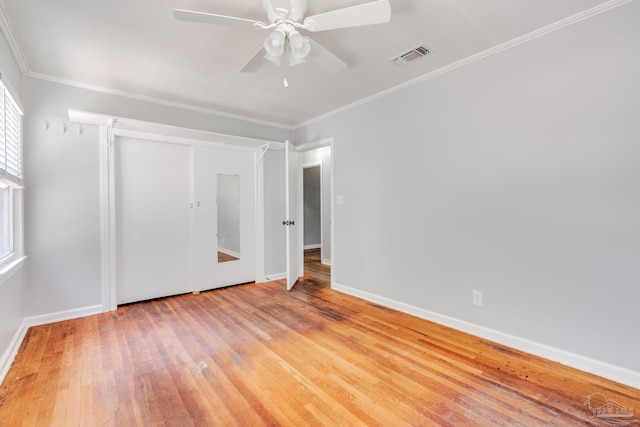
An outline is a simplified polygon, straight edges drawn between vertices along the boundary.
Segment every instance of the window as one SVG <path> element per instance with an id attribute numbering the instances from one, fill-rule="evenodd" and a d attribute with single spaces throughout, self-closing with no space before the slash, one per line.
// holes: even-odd
<path id="1" fill-rule="evenodd" d="M 0 282 L 4 275 L 10 271 L 23 260 L 22 236 L 22 194 L 23 182 L 22 159 L 22 112 L 0 78 Z"/>
<path id="2" fill-rule="evenodd" d="M 0 260 L 1 260 L 10 255 L 13 251 L 13 240 L 11 222 L 12 217 L 11 212 L 11 189 L 7 186 L 0 187 Z"/>

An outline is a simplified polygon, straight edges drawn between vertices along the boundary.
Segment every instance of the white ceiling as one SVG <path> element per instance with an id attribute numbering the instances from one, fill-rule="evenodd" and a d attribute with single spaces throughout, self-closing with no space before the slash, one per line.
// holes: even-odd
<path id="1" fill-rule="evenodd" d="M 173 18 L 172 9 L 181 8 L 267 21 L 261 0 L 0 0 L 26 62 L 25 74 L 86 85 L 208 109 L 288 126 L 296 125 L 376 94 L 541 28 L 611 1 L 589 0 L 391 0 L 392 15 L 390 23 L 309 34 L 348 64 L 347 70 L 331 74 L 312 62 L 285 69 L 269 64 L 256 73 L 239 73 L 242 66 L 261 46 L 268 32 L 244 28 L 180 22 Z M 388 62 L 393 56 L 423 43 L 432 53 L 402 69 Z M 308 15 L 363 3 L 368 0 L 309 0 Z M 286 89 L 281 82 L 286 76 L 290 86 Z"/>

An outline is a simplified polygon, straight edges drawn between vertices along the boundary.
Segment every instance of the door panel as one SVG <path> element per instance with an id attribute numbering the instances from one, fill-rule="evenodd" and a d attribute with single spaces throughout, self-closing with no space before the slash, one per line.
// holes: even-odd
<path id="1" fill-rule="evenodd" d="M 198 146 L 194 148 L 195 211 L 194 216 L 194 289 L 200 291 L 231 285 L 255 281 L 255 161 L 253 152 L 218 149 Z M 222 194 L 218 195 L 219 180 L 235 176 L 239 185 L 239 243 L 237 232 L 226 233 L 218 229 L 218 225 L 227 223 L 218 217 L 228 212 L 222 209 L 222 204 L 228 204 L 229 200 Z M 220 244 L 217 235 L 221 235 Z M 220 261 L 231 260 L 226 262 L 218 262 L 221 255 Z"/>
<path id="2" fill-rule="evenodd" d="M 191 216 L 192 191 L 191 186 L 191 147 L 129 138 L 117 138 L 115 142 L 115 169 L 117 273 L 117 303 L 122 304 L 193 291 L 192 265 Z"/>
<path id="3" fill-rule="evenodd" d="M 287 142 L 286 149 L 286 206 L 287 216 L 286 221 L 287 259 L 287 289 L 291 290 L 298 279 L 302 276 L 303 268 L 303 250 L 302 217 L 301 213 L 302 201 L 302 155 L 291 143 Z"/>

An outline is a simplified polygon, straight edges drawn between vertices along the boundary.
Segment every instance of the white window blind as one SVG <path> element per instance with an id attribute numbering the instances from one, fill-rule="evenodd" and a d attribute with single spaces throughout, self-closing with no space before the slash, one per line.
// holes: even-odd
<path id="1" fill-rule="evenodd" d="M 21 187 L 23 175 L 22 166 L 22 113 L 21 111 L 1 80 L 0 81 L 0 168 L 0 173 L 5 183 L 8 184 Z"/>

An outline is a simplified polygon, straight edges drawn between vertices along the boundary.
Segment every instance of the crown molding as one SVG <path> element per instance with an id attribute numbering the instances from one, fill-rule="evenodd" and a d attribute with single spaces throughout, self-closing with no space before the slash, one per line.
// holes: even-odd
<path id="1" fill-rule="evenodd" d="M 1 0 L 0 1 L 0 29 L 5 36 L 13 55 L 17 62 L 22 74 L 27 74 L 29 71 L 28 63 L 22 49 L 19 44 L 12 26 Z"/>
<path id="2" fill-rule="evenodd" d="M 241 115 L 203 107 L 196 106 L 189 104 L 171 101 L 144 95 L 81 82 L 69 79 L 60 78 L 46 74 L 32 72 L 28 72 L 24 76 L 36 79 L 60 84 L 64 85 L 127 98 L 145 102 L 207 114 L 220 116 L 221 117 L 262 125 L 289 130 L 293 130 L 293 127 L 285 124 L 267 121 Z"/>
<path id="3" fill-rule="evenodd" d="M 411 87 L 441 75 L 452 71 L 519 45 L 544 36 L 577 23 L 601 14 L 633 1 L 634 0 L 610 0 L 597 6 L 551 24 L 468 57 L 444 67 L 438 69 L 401 84 L 362 99 L 306 121 L 293 126 L 294 130 L 313 124 L 381 98 L 409 87 Z"/>

